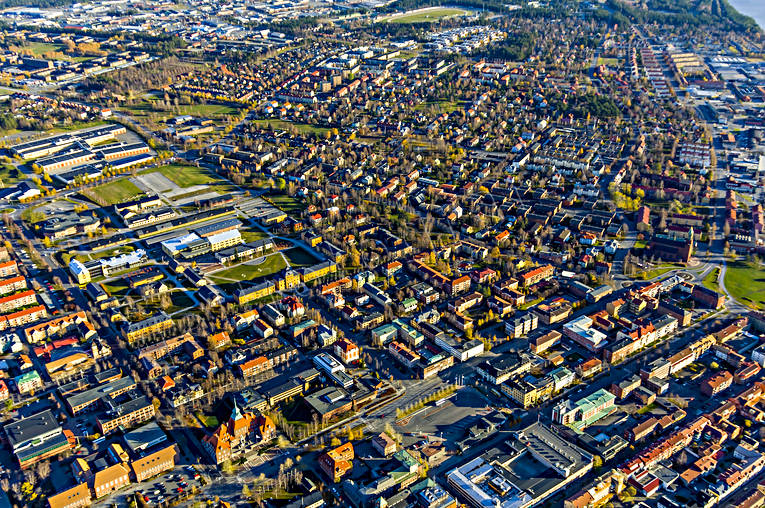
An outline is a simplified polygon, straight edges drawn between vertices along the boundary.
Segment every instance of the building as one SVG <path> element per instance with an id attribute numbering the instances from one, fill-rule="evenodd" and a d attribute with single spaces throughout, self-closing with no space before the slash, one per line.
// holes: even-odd
<path id="1" fill-rule="evenodd" d="M 513 377 L 519 376 L 528 372 L 531 368 L 532 363 L 527 353 L 519 352 L 521 353 L 508 353 L 504 355 L 492 358 L 480 363 L 476 368 L 477 374 L 488 382 L 492 384 L 498 385 Z"/>
<path id="2" fill-rule="evenodd" d="M 352 444 L 348 442 L 337 447 L 321 455 L 318 460 L 321 469 L 327 477 L 331 479 L 335 483 L 339 482 L 352 468 L 352 461 L 354 458 L 354 449 Z"/>
<path id="3" fill-rule="evenodd" d="M 615 401 L 616 396 L 602 388 L 592 394 L 575 402 L 570 400 L 561 401 L 553 407 L 552 418 L 556 423 L 569 426 L 580 431 L 606 416 L 616 411 Z"/>
<path id="4" fill-rule="evenodd" d="M 35 370 L 30 370 L 15 377 L 14 382 L 19 393 L 23 395 L 35 393 L 34 392 L 43 388 L 43 383 L 40 374 Z"/>
<path id="5" fill-rule="evenodd" d="M 334 343 L 334 351 L 336 356 L 338 357 L 347 365 L 351 364 L 359 360 L 360 348 L 354 343 L 346 339 L 342 339 Z"/>
<path id="6" fill-rule="evenodd" d="M 3 429 L 13 454 L 18 461 L 21 468 L 26 468 L 41 460 L 63 453 L 74 447 L 74 437 L 62 428 L 51 411 L 47 410 L 29 417 L 20 419 L 6 425 Z"/>
<path id="7" fill-rule="evenodd" d="M 731 386 L 734 376 L 726 370 L 724 370 L 714 374 L 702 382 L 699 390 L 704 394 L 710 397 L 719 393 Z"/>
<path id="8" fill-rule="evenodd" d="M 562 336 L 560 332 L 554 330 L 535 339 L 530 341 L 530 349 L 535 354 L 540 354 L 546 351 L 550 348 L 559 343 Z"/>
<path id="9" fill-rule="evenodd" d="M 476 508 L 489 506 L 496 507 L 528 507 L 541 505 L 547 499 L 587 473 L 592 469 L 592 456 L 560 436 L 552 429 L 538 422 L 512 433 L 512 437 L 503 448 L 492 448 L 473 460 L 453 469 L 446 474 L 447 485 L 453 492 Z"/>
<path id="10" fill-rule="evenodd" d="M 257 445 L 271 440 L 275 434 L 275 426 L 269 417 L 248 412 L 241 412 L 235 401 L 231 416 L 228 421 L 222 424 L 210 435 L 203 438 L 202 443 L 203 447 L 215 464 L 220 464 L 227 460 L 232 460 L 247 452 Z"/>
<path id="11" fill-rule="evenodd" d="M 528 270 L 520 274 L 519 279 L 522 287 L 526 288 L 544 280 L 547 280 L 553 277 L 554 273 L 554 267 L 551 265 L 546 265 Z"/>
<path id="12" fill-rule="evenodd" d="M 135 482 L 140 482 L 164 472 L 173 470 L 175 466 L 175 462 L 178 455 L 175 444 L 172 444 L 163 448 L 145 455 L 131 462 L 130 465 Z"/>
<path id="13" fill-rule="evenodd" d="M 146 319 L 133 323 L 123 323 L 122 332 L 124 337 L 130 345 L 137 341 L 159 334 L 173 327 L 174 323 L 171 317 L 161 310 L 160 312 Z"/>
<path id="14" fill-rule="evenodd" d="M 384 432 L 376 436 L 372 440 L 372 445 L 375 450 L 385 457 L 392 455 L 396 450 L 396 442 Z"/>
<path id="15" fill-rule="evenodd" d="M 78 508 L 91 505 L 91 492 L 86 482 L 82 482 L 70 488 L 48 497 L 48 508 Z"/>
<path id="16" fill-rule="evenodd" d="M 129 428 L 138 424 L 149 420 L 154 417 L 155 411 L 154 406 L 146 396 L 142 396 L 130 400 L 124 403 L 111 408 L 102 415 L 98 417 L 97 422 L 102 434 L 105 435 L 119 428 Z"/>
<path id="17" fill-rule="evenodd" d="M 75 415 L 91 408 L 103 398 L 106 402 L 132 390 L 137 386 L 135 380 L 129 376 L 125 376 L 109 381 L 92 388 L 79 392 L 70 395 L 65 397 L 65 401 L 72 415 Z"/>

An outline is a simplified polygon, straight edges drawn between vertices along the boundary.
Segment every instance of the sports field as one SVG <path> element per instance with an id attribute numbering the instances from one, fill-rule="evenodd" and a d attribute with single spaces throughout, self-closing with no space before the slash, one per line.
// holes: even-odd
<path id="1" fill-rule="evenodd" d="M 434 22 L 448 17 L 461 16 L 468 14 L 467 10 L 456 8 L 450 8 L 443 7 L 410 13 L 405 13 L 401 15 L 395 15 L 387 19 L 387 22 L 391 23 L 404 24 L 417 23 Z"/>

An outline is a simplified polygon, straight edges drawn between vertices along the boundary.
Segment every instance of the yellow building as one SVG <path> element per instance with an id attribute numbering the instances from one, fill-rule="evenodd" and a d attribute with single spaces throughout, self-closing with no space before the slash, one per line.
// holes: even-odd
<path id="1" fill-rule="evenodd" d="M 301 282 L 300 275 L 297 271 L 291 270 L 285 270 L 284 276 L 276 281 L 277 290 L 281 291 L 294 288 L 298 286 Z"/>
<path id="2" fill-rule="evenodd" d="M 304 283 L 317 279 L 332 273 L 335 273 L 337 269 L 337 265 L 330 261 L 325 261 L 302 269 L 302 279 Z"/>
<path id="3" fill-rule="evenodd" d="M 172 327 L 174 323 L 171 317 L 161 311 L 160 313 L 138 322 L 134 323 L 127 323 L 123 328 L 123 334 L 128 343 L 132 344 L 134 341 L 160 333 Z"/>
<path id="4" fill-rule="evenodd" d="M 267 281 L 252 287 L 239 290 L 235 296 L 238 304 L 241 305 L 260 299 L 272 294 L 276 291 L 276 284 L 271 281 Z"/>

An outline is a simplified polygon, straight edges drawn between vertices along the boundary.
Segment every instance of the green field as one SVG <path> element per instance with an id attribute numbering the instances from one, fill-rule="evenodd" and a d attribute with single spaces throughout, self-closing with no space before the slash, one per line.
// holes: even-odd
<path id="1" fill-rule="evenodd" d="M 289 262 L 292 267 L 301 267 L 310 266 L 317 263 L 319 260 L 314 256 L 303 248 L 301 247 L 293 247 L 282 252 Z"/>
<path id="2" fill-rule="evenodd" d="M 652 279 L 660 276 L 665 274 L 669 272 L 684 267 L 681 265 L 665 264 L 663 265 L 658 265 L 652 269 L 645 271 L 639 272 L 639 278 L 646 280 Z"/>
<path id="3" fill-rule="evenodd" d="M 264 239 L 270 236 L 266 233 L 261 231 L 255 230 L 240 230 L 241 235 L 245 243 L 248 243 Z"/>
<path id="4" fill-rule="evenodd" d="M 598 66 L 599 65 L 603 65 L 613 67 L 619 67 L 621 63 L 621 60 L 617 58 L 609 58 L 599 57 L 597 61 Z"/>
<path id="5" fill-rule="evenodd" d="M 276 119 L 260 119 L 258 120 L 254 120 L 253 123 L 263 128 L 267 128 L 271 130 L 283 130 L 288 131 L 294 128 L 301 134 L 315 134 L 323 136 L 331 130 L 328 128 L 302 123 L 297 123 Z"/>
<path id="6" fill-rule="evenodd" d="M 143 193 L 138 187 L 127 178 L 123 178 L 83 191 L 83 194 L 97 202 L 105 201 L 108 204 L 114 204 L 127 201 Z"/>
<path id="7" fill-rule="evenodd" d="M 272 203 L 283 211 L 288 214 L 301 214 L 306 207 L 302 202 L 297 199 L 286 194 L 279 194 L 277 195 L 270 195 L 266 196 Z"/>
<path id="8" fill-rule="evenodd" d="M 121 109 L 129 113 L 134 116 L 140 117 L 147 116 L 152 113 L 158 113 L 169 117 L 188 115 L 199 117 L 206 117 L 214 120 L 221 119 L 226 116 L 238 114 L 238 110 L 231 106 L 215 104 L 204 104 L 184 105 L 174 106 L 168 109 L 161 108 L 154 104 L 155 101 L 149 100 L 145 100 L 137 104 L 122 107 Z"/>
<path id="9" fill-rule="evenodd" d="M 66 61 L 75 61 L 79 62 L 91 59 L 92 57 L 74 56 L 68 55 L 64 53 L 65 48 L 63 44 L 40 42 L 25 42 L 21 45 L 13 45 L 23 54 L 27 54 L 33 57 L 39 58 L 46 54 L 53 53 L 57 53 L 56 58 Z"/>
<path id="10" fill-rule="evenodd" d="M 725 286 L 732 297 L 741 303 L 756 309 L 765 309 L 765 270 L 751 262 L 742 260 L 728 263 L 724 279 Z"/>
<path id="11" fill-rule="evenodd" d="M 146 173 L 158 172 L 180 187 L 185 188 L 200 185 L 207 185 L 222 181 L 206 169 L 192 166 L 178 165 L 169 165 L 151 169 Z"/>
<path id="12" fill-rule="evenodd" d="M 124 279 L 115 279 L 113 282 L 101 284 L 104 288 L 110 296 L 124 296 L 129 291 L 129 287 Z"/>
<path id="13" fill-rule="evenodd" d="M 718 279 L 719 275 L 719 268 L 715 268 L 706 275 L 702 281 L 703 286 L 714 291 L 719 291 Z"/>
<path id="14" fill-rule="evenodd" d="M 468 14 L 468 11 L 456 8 L 438 8 L 422 12 L 401 15 L 392 17 L 387 20 L 390 23 L 402 24 L 432 22 L 437 21 L 448 17 L 461 16 Z"/>
<path id="15" fill-rule="evenodd" d="M 458 101 L 440 100 L 435 101 L 427 101 L 416 106 L 414 110 L 426 110 L 432 108 L 440 110 L 442 112 L 450 113 L 454 111 L 462 109 L 462 107 Z"/>
<path id="16" fill-rule="evenodd" d="M 216 272 L 209 277 L 214 282 L 222 284 L 228 284 L 238 281 L 245 281 L 267 276 L 278 272 L 288 267 L 280 254 L 274 254 L 267 257 L 262 263 L 256 264 L 243 264 L 232 267 L 228 269 Z"/>
<path id="17" fill-rule="evenodd" d="M 12 186 L 21 181 L 26 179 L 26 175 L 15 167 L 13 164 L 0 164 L 0 188 L 4 188 L 8 186 Z"/>

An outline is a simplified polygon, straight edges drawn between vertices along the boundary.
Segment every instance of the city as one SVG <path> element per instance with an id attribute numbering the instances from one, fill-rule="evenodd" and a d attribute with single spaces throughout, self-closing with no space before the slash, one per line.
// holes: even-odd
<path id="1" fill-rule="evenodd" d="M 765 32 L 724 0 L 538 0 L 433 2 L 409 0 L 228 2 L 143 0 L 0 0 L 0 507 L 182 507 L 525 508 L 765 506 L 765 270 Z"/>

